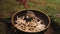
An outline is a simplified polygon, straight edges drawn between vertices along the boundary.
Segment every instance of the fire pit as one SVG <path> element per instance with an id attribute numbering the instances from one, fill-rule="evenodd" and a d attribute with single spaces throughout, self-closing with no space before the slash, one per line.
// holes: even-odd
<path id="1" fill-rule="evenodd" d="M 12 19 L 12 23 L 14 27 L 20 31 L 30 33 L 34 33 L 41 32 L 47 29 L 50 25 L 50 20 L 49 16 L 42 12 L 37 10 L 21 10 L 23 11 L 19 11 L 14 14 L 13 13 Z"/>

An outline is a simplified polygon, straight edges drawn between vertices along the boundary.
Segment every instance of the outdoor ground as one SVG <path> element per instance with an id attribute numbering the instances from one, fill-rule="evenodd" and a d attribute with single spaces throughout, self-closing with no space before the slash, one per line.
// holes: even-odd
<path id="1" fill-rule="evenodd" d="M 27 9 L 36 9 L 40 10 L 44 12 L 52 18 L 53 18 L 53 20 L 57 23 L 58 23 L 59 26 L 60 24 L 60 0 L 38 0 L 35 2 L 40 2 L 38 4 L 33 2 L 31 2 L 28 0 L 28 4 L 29 8 Z M 16 12 L 20 10 L 25 9 L 22 5 L 18 5 L 16 1 L 17 0 L 0 0 L 0 18 L 9 18 Z"/>

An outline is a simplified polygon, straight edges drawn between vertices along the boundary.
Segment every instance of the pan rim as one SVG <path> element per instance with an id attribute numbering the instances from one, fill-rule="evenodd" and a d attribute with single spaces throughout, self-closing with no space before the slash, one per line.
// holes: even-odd
<path id="1" fill-rule="evenodd" d="M 33 32 L 29 32 L 21 30 L 21 31 L 29 33 L 36 33 L 41 32 L 45 30 L 50 26 L 51 20 L 49 16 L 40 10 L 36 9 L 28 9 L 31 10 L 35 10 L 42 13 L 47 16 L 49 21 L 48 24 L 45 29 L 41 30 L 42 31 Z M 13 17 L 18 13 L 22 11 L 22 10 L 18 10 L 20 11 L 18 11 L 12 15 L 11 21 L 13 26 L 19 30 L 21 29 L 18 29 L 18 28 L 14 26 Z M 22 9 L 25 10 L 27 9 Z"/>

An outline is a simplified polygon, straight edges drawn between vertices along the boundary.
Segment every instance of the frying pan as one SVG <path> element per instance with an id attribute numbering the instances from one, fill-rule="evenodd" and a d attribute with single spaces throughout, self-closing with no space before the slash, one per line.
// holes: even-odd
<path id="1" fill-rule="evenodd" d="M 25 32 L 27 33 L 36 33 L 41 32 L 47 29 L 50 25 L 51 21 L 49 16 L 42 11 L 38 10 L 28 10 L 28 11 L 32 11 L 37 17 L 41 18 L 44 22 L 45 25 L 46 23 L 46 28 L 41 31 L 36 32 Z M 21 17 L 22 16 L 26 14 L 27 13 L 27 10 L 22 10 L 18 11 L 12 15 L 11 22 L 12 20 L 12 25 L 18 30 L 24 32 L 26 31 L 23 31 L 19 29 L 16 27 L 15 26 L 16 23 L 15 22 L 17 16 Z"/>

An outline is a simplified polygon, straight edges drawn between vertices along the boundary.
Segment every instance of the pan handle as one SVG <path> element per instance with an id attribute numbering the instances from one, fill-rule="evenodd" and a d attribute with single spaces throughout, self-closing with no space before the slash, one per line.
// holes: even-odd
<path id="1" fill-rule="evenodd" d="M 11 18 L 0 18 L 0 22 L 9 23 L 11 23 Z"/>

